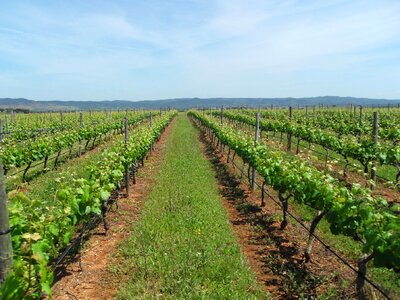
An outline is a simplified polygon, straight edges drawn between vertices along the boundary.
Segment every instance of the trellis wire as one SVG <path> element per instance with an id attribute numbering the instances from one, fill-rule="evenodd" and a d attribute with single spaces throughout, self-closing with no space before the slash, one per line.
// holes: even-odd
<path id="1" fill-rule="evenodd" d="M 330 252 L 337 258 L 345 265 L 358 275 L 361 275 L 366 282 L 367 282 L 374 288 L 382 294 L 385 298 L 389 300 L 391 299 L 384 290 L 371 280 L 367 277 L 359 273 L 359 271 L 350 264 L 346 259 L 341 256 L 335 251 L 318 236 L 314 233 L 310 232 L 307 226 L 302 222 L 292 213 L 288 210 L 287 212 L 289 216 L 299 224 L 303 229 L 307 231 L 307 233 L 312 235 L 317 241 L 321 243 L 321 245 Z M 255 185 L 262 191 L 277 205 L 282 209 L 282 205 L 269 193 L 261 186 L 255 181 Z M 241 176 L 243 177 L 243 174 L 249 181 L 250 179 L 246 173 L 242 170 L 239 167 L 231 158 L 230 160 L 235 168 L 241 172 Z"/>

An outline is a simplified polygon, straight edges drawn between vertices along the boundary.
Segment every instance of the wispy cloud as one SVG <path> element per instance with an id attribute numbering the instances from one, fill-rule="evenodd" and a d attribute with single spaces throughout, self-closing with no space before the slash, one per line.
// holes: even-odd
<path id="1" fill-rule="evenodd" d="M 392 76 L 400 71 L 400 3 L 396 1 L 354 1 L 332 0 L 327 1 L 273 0 L 160 1 L 75 1 L 55 3 L 45 1 L 3 1 L 0 7 L 0 96 L 20 96 L 39 99 L 89 99 L 122 98 L 131 99 L 206 96 L 296 96 L 328 94 L 400 98 L 398 76 Z M 344 84 L 343 76 L 349 79 Z"/>

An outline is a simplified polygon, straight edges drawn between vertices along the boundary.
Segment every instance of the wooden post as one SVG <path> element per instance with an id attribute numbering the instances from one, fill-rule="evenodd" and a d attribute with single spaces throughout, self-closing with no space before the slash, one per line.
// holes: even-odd
<path id="1" fill-rule="evenodd" d="M 150 112 L 150 128 L 152 128 L 152 112 Z"/>
<path id="2" fill-rule="evenodd" d="M 220 125 L 223 126 L 223 116 L 224 108 L 225 107 L 221 106 L 220 121 Z"/>
<path id="3" fill-rule="evenodd" d="M 126 146 L 128 142 L 128 120 L 125 116 L 124 121 L 124 140 Z"/>
<path id="4" fill-rule="evenodd" d="M 7 276 L 12 270 L 13 260 L 12 247 L 11 234 L 11 230 L 9 226 L 9 215 L 7 205 L 7 200 L 4 183 L 3 166 L 0 158 L 0 284 L 5 280 Z"/>
<path id="5" fill-rule="evenodd" d="M 256 115 L 256 125 L 255 138 L 255 142 L 257 143 L 259 139 L 260 134 L 259 127 L 259 112 L 257 112 Z"/>
<path id="6" fill-rule="evenodd" d="M 257 145 L 259 138 L 260 133 L 259 132 L 259 112 L 257 112 L 256 115 L 256 120 L 255 137 L 255 145 Z M 256 181 L 256 170 L 254 166 L 252 168 L 251 188 L 253 190 L 254 190 Z"/>
<path id="7" fill-rule="evenodd" d="M 378 141 L 378 112 L 374 112 L 373 115 L 373 139 L 375 147 L 375 149 L 376 149 Z M 377 163 L 375 158 L 372 163 L 371 173 L 371 177 L 376 183 L 377 177 L 377 169 L 376 171 Z"/>
<path id="8" fill-rule="evenodd" d="M 357 108 L 355 104 L 353 108 L 354 108 L 354 118 L 356 118 L 356 108 Z"/>
<path id="9" fill-rule="evenodd" d="M 360 126 L 362 126 L 362 122 L 363 112 L 363 108 L 360 104 L 360 109 L 359 107 L 360 111 L 359 118 L 359 122 Z"/>
<path id="10" fill-rule="evenodd" d="M 292 135 L 293 134 L 289 133 L 287 135 L 288 142 L 287 147 L 287 151 L 290 152 L 291 150 L 292 139 Z M 291 124 L 292 118 L 292 108 L 290 105 L 289 110 L 289 121 Z"/>
<path id="11" fill-rule="evenodd" d="M 10 123 L 13 124 L 14 122 L 14 112 L 15 111 L 11 110 L 10 115 Z"/>
<path id="12" fill-rule="evenodd" d="M 63 112 L 60 112 L 60 118 L 61 126 L 61 130 L 65 129 L 64 128 L 63 121 Z"/>
<path id="13" fill-rule="evenodd" d="M 50 111 L 50 120 L 52 123 L 52 111 Z"/>
<path id="14" fill-rule="evenodd" d="M 129 170 L 131 168 L 127 167 L 126 166 L 125 172 L 125 176 L 126 194 L 128 198 L 130 193 L 129 184 L 129 179 L 130 175 Z M 125 147 L 127 147 L 128 143 L 128 119 L 126 116 L 124 119 L 124 137 Z"/>
<path id="15" fill-rule="evenodd" d="M 2 120 L 0 117 L 0 146 L 2 144 L 3 134 L 3 127 Z"/>
<path id="16" fill-rule="evenodd" d="M 79 140 L 78 156 L 79 158 L 81 155 L 82 140 L 80 138 Z M 81 129 L 82 129 L 83 123 L 83 115 L 81 111 L 80 114 L 80 120 L 79 118 L 80 126 L 79 124 L 80 128 Z"/>
<path id="17" fill-rule="evenodd" d="M 8 134 L 10 133 L 8 125 L 8 118 L 6 115 L 5 120 L 5 133 Z"/>
<path id="18" fill-rule="evenodd" d="M 358 264 L 358 273 L 356 281 L 356 289 L 358 297 L 359 300 L 366 300 L 367 298 L 365 288 L 365 279 L 367 271 L 367 264 L 374 256 L 374 252 L 369 255 L 365 254 L 359 259 Z M 388 299 L 390 298 L 386 297 L 384 297 Z"/>

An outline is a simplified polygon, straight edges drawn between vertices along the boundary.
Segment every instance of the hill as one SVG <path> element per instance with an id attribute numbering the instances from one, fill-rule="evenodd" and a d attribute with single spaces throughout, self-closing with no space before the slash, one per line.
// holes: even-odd
<path id="1" fill-rule="evenodd" d="M 326 105 L 330 106 L 334 105 L 339 106 L 343 106 L 351 104 L 367 106 L 375 106 L 400 105 L 400 100 L 377 99 L 333 96 L 325 96 L 321 97 L 291 98 L 182 98 L 158 100 L 131 101 L 125 100 L 89 101 L 40 101 L 30 100 L 23 98 L 0 98 L 0 109 L 28 109 L 34 111 L 44 111 L 51 110 L 55 111 L 66 110 L 93 110 L 116 109 L 134 109 L 141 108 L 148 109 L 169 108 L 186 109 L 200 107 L 220 106 L 222 105 L 227 107 L 238 106 L 259 107 L 257 106 L 267 107 L 272 105 L 277 106 L 291 106 L 295 107 L 300 106 Z"/>

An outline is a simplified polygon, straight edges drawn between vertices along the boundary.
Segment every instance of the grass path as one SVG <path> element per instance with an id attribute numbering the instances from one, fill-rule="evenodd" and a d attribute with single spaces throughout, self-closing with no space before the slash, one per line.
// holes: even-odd
<path id="1" fill-rule="evenodd" d="M 121 245 L 120 253 L 121 257 L 120 270 L 131 278 L 120 288 L 119 299 L 150 299 L 154 298 L 173 299 L 262 299 L 266 297 L 256 283 L 255 277 L 241 252 L 230 226 L 218 192 L 217 183 L 211 163 L 205 159 L 197 139 L 197 131 L 184 114 L 179 114 L 167 144 L 165 160 L 156 179 L 156 183 L 143 209 L 141 219 L 133 227 L 131 237 Z"/>

